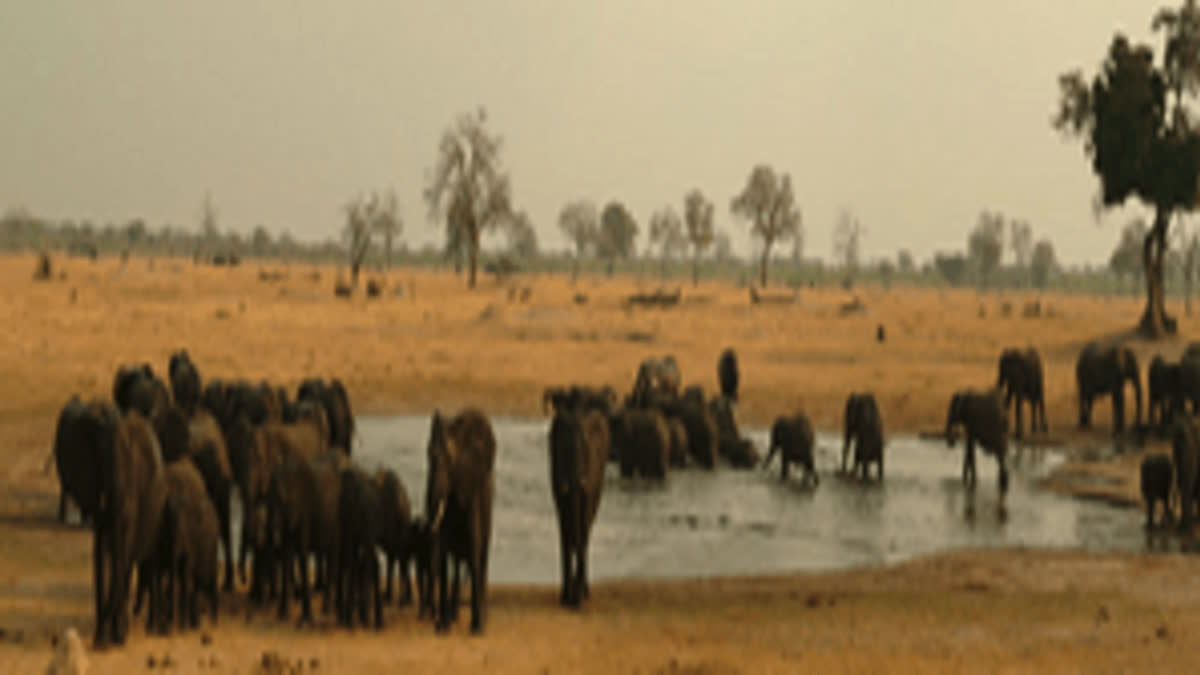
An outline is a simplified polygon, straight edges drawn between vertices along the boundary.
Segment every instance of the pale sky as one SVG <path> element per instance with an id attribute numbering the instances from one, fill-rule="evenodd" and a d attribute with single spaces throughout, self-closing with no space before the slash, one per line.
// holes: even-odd
<path id="1" fill-rule="evenodd" d="M 456 117 L 483 104 L 492 130 L 502 133 L 517 206 L 530 212 L 544 250 L 566 248 L 556 217 L 564 203 L 579 198 L 625 201 L 645 231 L 651 213 L 697 186 L 715 202 L 717 227 L 728 231 L 740 253 L 749 251 L 747 224 L 732 217 L 727 206 L 757 162 L 791 173 L 806 232 L 805 255 L 832 258 L 832 231 L 839 208 L 850 207 L 866 227 L 865 260 L 909 247 L 920 261 L 940 249 L 962 248 L 982 208 L 1030 221 L 1036 238 L 1050 236 L 1063 263 L 1106 261 L 1130 212 L 1093 219 L 1090 201 L 1098 188 L 1079 142 L 1062 140 L 1049 124 L 1057 99 L 1057 74 L 1077 66 L 1094 73 L 1115 31 L 1161 46 L 1148 27 L 1157 2 L 1122 0 L 725 1 L 516 0 L 199 2 L 38 0 L 0 3 L 0 209 L 19 205 L 44 216 L 120 223 L 141 216 L 154 231 L 167 222 L 197 230 L 204 193 L 212 193 L 222 229 L 290 231 L 300 239 L 326 238 L 341 228 L 341 205 L 366 190 L 395 187 L 410 245 L 442 240 L 443 227 L 429 221 L 420 195 L 441 134 Z"/>

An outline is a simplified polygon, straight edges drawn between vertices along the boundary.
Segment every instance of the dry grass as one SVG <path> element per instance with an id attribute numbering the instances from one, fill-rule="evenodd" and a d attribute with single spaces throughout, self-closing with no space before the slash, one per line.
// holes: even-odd
<path id="1" fill-rule="evenodd" d="M 340 376 L 359 413 L 418 412 L 476 404 L 493 413 L 540 415 L 540 390 L 551 383 L 580 382 L 630 389 L 638 361 L 650 354 L 674 353 L 688 382 L 716 388 L 716 357 L 726 345 L 737 348 L 743 377 L 740 417 L 764 425 L 780 413 L 802 406 L 822 428 L 837 429 L 847 393 L 872 389 L 891 432 L 940 427 L 953 390 L 994 384 L 999 351 L 1008 346 L 1035 345 L 1045 361 L 1051 434 L 1075 433 L 1074 359 L 1086 340 L 1123 333 L 1141 309 L 1139 300 L 1043 295 L 1041 318 L 1021 317 L 1033 294 L 981 294 L 965 290 L 801 290 L 799 304 L 750 303 L 747 291 L 720 283 L 685 286 L 682 303 L 672 308 L 625 308 L 625 296 L 659 286 L 655 281 L 587 279 L 572 287 L 565 277 L 517 277 L 502 287 L 486 276 L 472 293 L 452 274 L 402 269 L 389 274 L 382 299 L 335 299 L 331 267 L 313 282 L 310 265 L 271 266 L 286 278 L 260 282 L 258 264 L 209 269 L 181 260 L 88 261 L 55 259 L 55 280 L 34 282 L 35 258 L 1 258 L 0 335 L 0 437 L 4 438 L 0 507 L 0 671 L 35 672 L 49 660 L 48 634 L 71 623 L 90 633 L 89 535 L 50 524 L 58 488 L 44 468 L 58 408 L 72 394 L 108 396 L 117 364 L 145 360 L 164 370 L 171 350 L 186 346 L 205 376 L 264 378 L 291 386 L 309 375 Z M 406 614 L 380 636 L 321 630 L 309 633 L 228 613 L 207 648 L 196 633 L 165 639 L 133 638 L 133 646 L 96 657 L 94 671 L 123 672 L 144 668 L 147 654 L 172 653 L 177 672 L 198 672 L 198 660 L 214 655 L 223 671 L 250 672 L 264 650 L 321 660 L 321 672 L 467 671 L 512 672 L 714 672 L 1036 670 L 1040 671 L 1179 670 L 1200 624 L 1200 576 L 1190 558 L 993 552 L 942 555 L 889 569 L 777 578 L 603 585 L 582 615 L 558 610 L 550 588 L 495 588 L 488 634 L 481 639 L 435 638 Z M 1133 343 L 1144 366 L 1156 350 L 1176 355 L 1186 342 Z M 1107 435 L 1108 405 L 1097 406 L 1097 439 Z M 1197 320 L 1181 316 L 1181 334 L 1196 334 Z M 1128 458 L 1114 469 L 1128 477 L 1136 464 Z M 841 312 L 857 295 L 865 310 Z M 887 342 L 875 342 L 877 324 L 886 326 Z M 528 300 L 509 288 L 530 288 Z"/>

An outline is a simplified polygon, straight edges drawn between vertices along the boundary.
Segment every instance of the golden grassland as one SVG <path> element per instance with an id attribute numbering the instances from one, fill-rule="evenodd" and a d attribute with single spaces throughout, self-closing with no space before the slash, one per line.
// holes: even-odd
<path id="1" fill-rule="evenodd" d="M 69 395 L 108 396 L 118 364 L 147 361 L 164 371 L 170 352 L 186 347 L 205 377 L 265 379 L 293 388 L 305 376 L 341 377 L 358 414 L 419 413 L 477 405 L 492 414 L 541 416 L 541 391 L 550 384 L 583 383 L 630 390 L 639 360 L 653 354 L 675 354 L 685 382 L 716 389 L 716 357 L 727 345 L 737 349 L 742 375 L 740 421 L 764 426 L 779 414 L 802 407 L 820 428 L 838 430 L 845 397 L 853 391 L 874 391 L 890 434 L 939 428 L 954 390 L 995 384 L 997 356 L 1007 346 L 1034 346 L 1044 358 L 1050 435 L 1083 442 L 1107 440 L 1109 405 L 1097 404 L 1094 432 L 1077 433 L 1074 360 L 1084 342 L 1122 336 L 1139 315 L 1141 299 L 911 288 L 801 289 L 797 303 L 752 305 L 746 290 L 724 282 L 668 282 L 683 287 L 683 302 L 672 308 L 625 308 L 627 294 L 659 287 L 659 280 L 519 275 L 502 285 L 484 275 L 474 292 L 450 272 L 396 268 L 388 275 L 382 299 L 333 297 L 334 267 L 253 262 L 234 268 L 199 267 L 184 259 L 55 260 L 54 281 L 33 281 L 34 257 L 0 258 L 0 380 L 0 434 L 5 470 L 0 473 L 0 672 L 40 672 L 49 658 L 49 635 L 70 624 L 91 636 L 90 534 L 54 523 L 58 482 L 46 468 L 56 414 Z M 135 629 L 130 647 L 93 656 L 93 672 L 144 670 L 148 654 L 172 653 L 176 672 L 198 672 L 210 657 L 227 672 L 252 672 L 263 650 L 320 661 L 320 672 L 387 672 L 406 667 L 422 672 L 641 672 L 952 671 L 1157 671 L 1189 663 L 1200 620 L 1197 564 L 1181 555 L 1142 556 L 1005 551 L 938 555 L 883 569 L 759 578 L 598 584 L 583 613 L 561 611 L 552 587 L 496 587 L 491 592 L 491 618 L 486 636 L 436 638 L 405 611 L 381 634 L 297 630 L 262 617 L 245 622 L 238 599 L 230 600 L 209 646 L 195 633 L 149 639 Z M 1180 315 L 1180 338 L 1162 343 L 1131 342 L 1144 367 L 1156 352 L 1175 357 L 1200 327 L 1200 319 Z M 1136 452 L 1092 469 L 1119 477 L 1118 497 L 1136 503 Z M 1040 299 L 1041 317 L 1025 318 L 1022 309 Z M 284 273 L 281 281 L 259 281 L 263 268 Z M 841 311 L 857 296 L 862 311 Z M 887 341 L 876 342 L 876 326 L 885 326 Z"/>

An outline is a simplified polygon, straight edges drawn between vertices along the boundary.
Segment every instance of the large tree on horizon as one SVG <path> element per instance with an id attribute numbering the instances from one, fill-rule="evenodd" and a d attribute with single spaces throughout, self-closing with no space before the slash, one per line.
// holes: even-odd
<path id="1" fill-rule="evenodd" d="M 600 216 L 599 227 L 596 233 L 597 252 L 606 259 L 606 273 L 610 278 L 613 274 L 615 258 L 627 259 L 635 253 L 634 241 L 638 233 L 638 224 L 623 203 L 613 200 L 605 206 Z"/>
<path id="2" fill-rule="evenodd" d="M 1191 123 L 1187 103 L 1200 89 L 1200 13 L 1193 0 L 1186 0 L 1179 9 L 1160 9 L 1153 18 L 1152 29 L 1164 34 L 1164 64 L 1156 67 L 1152 47 L 1133 44 L 1122 34 L 1115 34 L 1104 60 L 1090 87 L 1079 70 L 1060 75 L 1060 106 L 1052 124 L 1064 134 L 1081 138 L 1101 187 L 1100 202 L 1106 208 L 1121 206 L 1132 196 L 1154 211 L 1153 221 L 1144 236 L 1141 255 L 1146 282 L 1146 306 L 1137 327 L 1144 336 L 1159 337 L 1175 331 L 1175 321 L 1165 313 L 1163 267 L 1171 218 L 1176 212 L 1195 208 L 1200 172 L 1200 136 Z"/>
<path id="3" fill-rule="evenodd" d="M 508 223 L 512 213 L 510 180 L 500 165 L 501 137 L 485 130 L 486 112 L 481 108 L 473 114 L 462 115 L 451 128 L 445 131 L 439 144 L 436 162 L 424 194 L 432 221 L 446 219 L 448 251 L 460 252 L 464 246 L 469 256 L 469 288 L 475 288 L 481 233 Z"/>
<path id="4" fill-rule="evenodd" d="M 692 278 L 694 286 L 698 285 L 699 267 L 699 260 L 704 251 L 712 244 L 714 235 L 713 226 L 714 206 L 698 188 L 690 191 L 684 197 L 684 218 L 687 239 L 692 247 Z"/>
<path id="5" fill-rule="evenodd" d="M 742 192 L 732 199 L 731 208 L 732 213 L 751 222 L 751 234 L 762 239 L 763 245 L 760 264 L 760 283 L 764 288 L 767 284 L 767 268 L 772 245 L 777 241 L 784 241 L 799 234 L 801 223 L 800 210 L 796 207 L 789 174 L 777 174 L 773 168 L 763 163 L 754 167 Z"/>

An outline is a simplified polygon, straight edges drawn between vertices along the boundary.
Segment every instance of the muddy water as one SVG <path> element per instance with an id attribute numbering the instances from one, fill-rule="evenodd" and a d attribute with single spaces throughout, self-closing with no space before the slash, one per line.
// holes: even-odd
<path id="1" fill-rule="evenodd" d="M 944 444 L 903 437 L 889 439 L 885 483 L 861 484 L 834 474 L 840 460 L 840 438 L 819 434 L 817 462 L 822 481 L 815 489 L 804 488 L 794 479 L 781 483 L 776 462 L 772 471 L 677 470 L 663 484 L 621 479 L 610 464 L 591 546 L 590 571 L 592 578 L 696 576 L 826 569 L 884 564 L 944 549 L 1018 546 L 1099 550 L 1145 550 L 1140 512 L 1039 491 L 1035 482 L 1060 460 L 1052 453 L 1025 453 L 1015 467 L 1003 514 L 998 506 L 995 462 L 984 454 L 978 457 L 979 484 L 973 499 L 960 484 L 962 445 L 951 451 Z M 489 575 L 496 582 L 553 583 L 559 579 L 558 531 L 548 484 L 547 420 L 496 418 L 493 422 L 498 439 L 494 525 Z M 388 467 L 398 471 L 417 509 L 423 502 L 429 417 L 359 418 L 354 460 L 367 468 Z M 746 429 L 760 450 L 766 447 L 766 430 Z"/>

